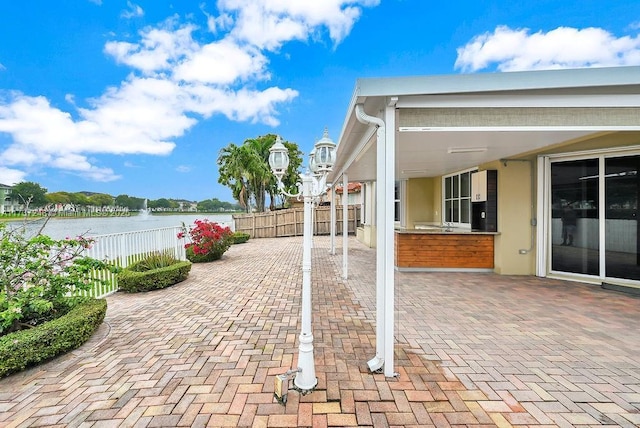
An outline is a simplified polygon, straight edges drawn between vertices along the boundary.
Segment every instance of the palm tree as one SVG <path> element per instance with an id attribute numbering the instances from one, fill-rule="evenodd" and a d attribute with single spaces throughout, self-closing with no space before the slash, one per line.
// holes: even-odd
<path id="1" fill-rule="evenodd" d="M 270 209 L 274 209 L 273 198 L 273 193 L 275 193 L 276 184 L 276 180 L 271 171 L 268 162 L 269 154 L 269 150 L 275 142 L 277 136 L 269 133 L 268 135 L 259 137 L 255 139 L 246 140 L 245 143 L 251 151 L 257 155 L 253 178 L 253 187 L 255 191 L 256 206 L 258 211 L 264 211 L 266 202 L 266 192 L 271 196 L 271 202 Z"/>
<path id="2" fill-rule="evenodd" d="M 256 211 L 261 212 L 265 211 L 266 193 L 271 196 L 271 209 L 274 209 L 274 202 L 277 191 L 276 182 L 268 164 L 269 150 L 275 142 L 276 137 L 273 133 L 253 139 L 246 139 L 242 146 L 238 146 L 232 143 L 221 149 L 217 162 L 219 169 L 219 183 L 231 188 L 234 197 L 247 212 L 251 212 L 250 201 L 254 202 Z M 301 154 L 296 144 L 286 142 L 285 146 L 289 148 L 291 162 L 287 176 L 297 176 L 297 170 L 301 162 Z M 285 186 L 291 185 L 285 179 Z"/>
<path id="3" fill-rule="evenodd" d="M 246 212 L 250 212 L 248 182 L 246 178 L 244 155 L 245 150 L 240 146 L 230 143 L 228 146 L 221 149 L 217 162 L 219 167 L 219 177 L 218 182 L 231 188 L 233 196 L 245 210 Z"/>

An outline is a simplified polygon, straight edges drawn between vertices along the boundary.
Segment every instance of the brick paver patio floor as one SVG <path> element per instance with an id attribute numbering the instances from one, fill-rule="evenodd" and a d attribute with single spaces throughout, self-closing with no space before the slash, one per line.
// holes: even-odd
<path id="1" fill-rule="evenodd" d="M 369 373 L 365 362 L 375 354 L 375 252 L 350 238 L 349 280 L 341 280 L 341 248 L 336 256 L 328 255 L 329 237 L 315 238 L 313 292 L 313 318 L 318 389 L 305 397 L 290 390 L 286 406 L 273 402 L 274 377 L 296 366 L 301 276 L 301 238 L 256 239 L 231 248 L 221 261 L 193 266 L 189 280 L 168 289 L 133 295 L 110 295 L 106 321 L 87 344 L 75 351 L 36 368 L 0 380 L 0 427 L 53 426 L 115 427 L 232 426 L 277 427 L 314 426 L 470 426 L 613 426 L 634 427 L 640 425 L 640 299 L 588 285 L 539 278 L 459 273 L 396 273 L 397 379 Z"/>

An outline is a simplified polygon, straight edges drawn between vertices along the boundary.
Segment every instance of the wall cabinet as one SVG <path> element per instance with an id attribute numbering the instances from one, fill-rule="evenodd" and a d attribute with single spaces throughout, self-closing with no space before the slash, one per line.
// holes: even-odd
<path id="1" fill-rule="evenodd" d="M 487 200 L 487 177 L 488 171 L 484 170 L 482 171 L 478 171 L 473 173 L 471 177 L 472 179 L 472 202 L 482 202 Z"/>
<path id="2" fill-rule="evenodd" d="M 472 220 L 471 225 L 473 230 L 492 232 L 497 232 L 497 170 L 485 170 L 476 172 L 472 174 Z"/>

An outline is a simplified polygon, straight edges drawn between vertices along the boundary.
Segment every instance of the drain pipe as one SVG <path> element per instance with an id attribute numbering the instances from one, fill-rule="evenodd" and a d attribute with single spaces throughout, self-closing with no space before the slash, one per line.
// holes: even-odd
<path id="1" fill-rule="evenodd" d="M 376 245 L 378 248 L 376 252 L 376 261 L 377 265 L 376 274 L 376 354 L 374 358 L 368 361 L 368 366 L 371 372 L 378 372 L 384 367 L 385 343 L 385 273 L 384 269 L 385 265 L 385 256 L 384 245 L 385 239 L 384 228 L 380 226 L 379 222 L 380 218 L 379 214 L 384 212 L 384 202 L 382 198 L 376 197 L 376 209 L 377 213 L 376 218 L 377 225 L 376 232 Z M 378 147 L 386 145 L 386 126 L 384 121 L 377 117 L 366 114 L 362 104 L 355 105 L 355 115 L 358 121 L 366 125 L 377 127 L 376 134 Z M 385 160 L 378 157 L 376 174 L 379 174 L 379 166 L 385 167 Z M 377 181 L 376 186 L 383 186 L 386 184 Z"/>
<path id="2" fill-rule="evenodd" d="M 529 159 L 515 159 L 500 159 L 500 163 L 501 161 L 506 168 L 508 162 L 525 162 L 529 163 L 530 172 L 531 194 L 531 218 L 530 222 L 531 230 L 531 234 L 530 247 L 527 249 L 519 249 L 519 254 L 528 254 L 533 250 L 535 241 L 535 229 L 537 226 L 537 221 L 535 209 L 535 193 L 534 176 L 533 161 Z"/>
<path id="3" fill-rule="evenodd" d="M 364 124 L 372 126 L 378 126 L 377 134 L 378 140 L 384 142 L 385 138 L 384 134 L 385 128 L 385 124 L 383 120 L 377 117 L 368 115 L 364 110 L 363 104 L 357 104 L 355 107 L 355 114 L 358 121 Z"/>

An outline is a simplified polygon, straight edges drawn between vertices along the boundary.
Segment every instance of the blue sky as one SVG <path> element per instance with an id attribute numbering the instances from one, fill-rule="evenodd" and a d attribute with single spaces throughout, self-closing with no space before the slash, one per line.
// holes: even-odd
<path id="1" fill-rule="evenodd" d="M 275 132 L 308 152 L 327 126 L 331 138 L 337 141 L 357 77 L 499 72 L 536 69 L 640 65 L 640 1 L 597 0 L 475 1 L 381 0 L 220 0 L 211 2 L 148 0 L 26 0 L 0 2 L 0 184 L 34 180 L 51 192 L 84 190 L 157 199 L 161 197 L 200 200 L 216 197 L 231 202 L 230 190 L 218 184 L 216 160 L 222 146 Z"/>

